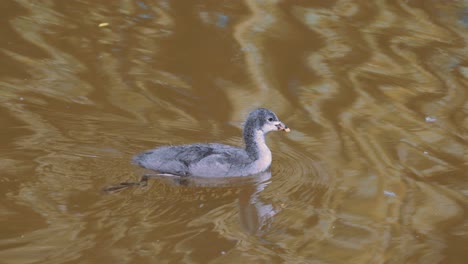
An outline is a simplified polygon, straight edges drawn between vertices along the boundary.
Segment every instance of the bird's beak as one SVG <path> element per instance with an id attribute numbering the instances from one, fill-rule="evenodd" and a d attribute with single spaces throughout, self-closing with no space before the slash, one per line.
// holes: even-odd
<path id="1" fill-rule="evenodd" d="M 281 122 L 275 125 L 279 131 L 280 130 L 287 132 L 290 132 L 290 128 L 286 125 L 283 123 Z"/>

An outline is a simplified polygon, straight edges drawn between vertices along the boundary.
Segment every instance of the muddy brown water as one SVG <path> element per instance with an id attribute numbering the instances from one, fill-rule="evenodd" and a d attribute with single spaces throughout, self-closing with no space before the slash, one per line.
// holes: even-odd
<path id="1" fill-rule="evenodd" d="M 468 1 L 144 1 L 49 1 L 4 0 L 0 7 L 0 263 L 468 263 L 467 179 L 468 83 Z M 291 133 L 270 133 L 268 142 L 273 154 L 271 171 L 246 179 L 234 179 L 222 182 L 199 181 L 181 182 L 165 178 L 150 179 L 147 185 L 106 194 L 101 192 L 103 187 L 120 182 L 137 181 L 145 171 L 130 163 L 133 154 L 161 145 L 214 141 L 241 146 L 241 128 L 244 117 L 255 107 L 270 107 L 292 129 Z"/>

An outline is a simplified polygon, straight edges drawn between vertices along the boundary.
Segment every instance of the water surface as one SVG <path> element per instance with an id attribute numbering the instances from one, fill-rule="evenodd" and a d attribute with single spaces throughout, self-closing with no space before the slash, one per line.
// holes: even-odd
<path id="1" fill-rule="evenodd" d="M 468 86 L 468 1 L 190 1 L 43 1 L 8 0 L 0 2 L 0 184 L 0 263 L 465 263 L 468 258 L 467 176 Z M 292 133 L 271 133 L 267 138 L 274 156 L 271 171 L 253 178 L 220 183 L 186 182 L 157 178 L 148 180 L 148 185 L 107 194 L 101 192 L 103 187 L 121 182 L 138 181 L 145 171 L 130 163 L 133 154 L 161 145 L 213 141 L 242 146 L 241 127 L 245 116 L 256 107 L 271 108 L 292 129 Z"/>

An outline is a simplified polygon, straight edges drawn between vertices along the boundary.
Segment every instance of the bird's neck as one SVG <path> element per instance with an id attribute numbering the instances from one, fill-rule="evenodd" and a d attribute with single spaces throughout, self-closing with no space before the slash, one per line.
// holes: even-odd
<path id="1" fill-rule="evenodd" d="M 246 146 L 246 151 L 251 159 L 255 161 L 260 160 L 270 160 L 271 163 L 271 152 L 266 144 L 265 139 L 265 135 L 262 131 L 258 130 L 251 130 L 249 131 L 245 131 L 244 134 L 244 139 Z"/>

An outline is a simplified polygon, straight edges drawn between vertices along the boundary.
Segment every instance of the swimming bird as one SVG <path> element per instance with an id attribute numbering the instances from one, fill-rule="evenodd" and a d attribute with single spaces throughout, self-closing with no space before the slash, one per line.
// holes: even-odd
<path id="1" fill-rule="evenodd" d="M 284 131 L 289 132 L 290 130 L 284 123 L 279 120 L 275 113 L 262 107 L 251 112 L 247 118 L 243 130 L 243 136 L 245 147 L 243 148 L 217 143 L 183 145 L 173 146 L 164 146 L 144 152 L 134 157 L 133 162 L 145 168 L 154 170 L 160 173 L 181 176 L 218 177 L 230 177 L 251 175 L 265 171 L 270 167 L 272 159 L 272 154 L 265 141 L 265 135 L 272 131 Z"/>

